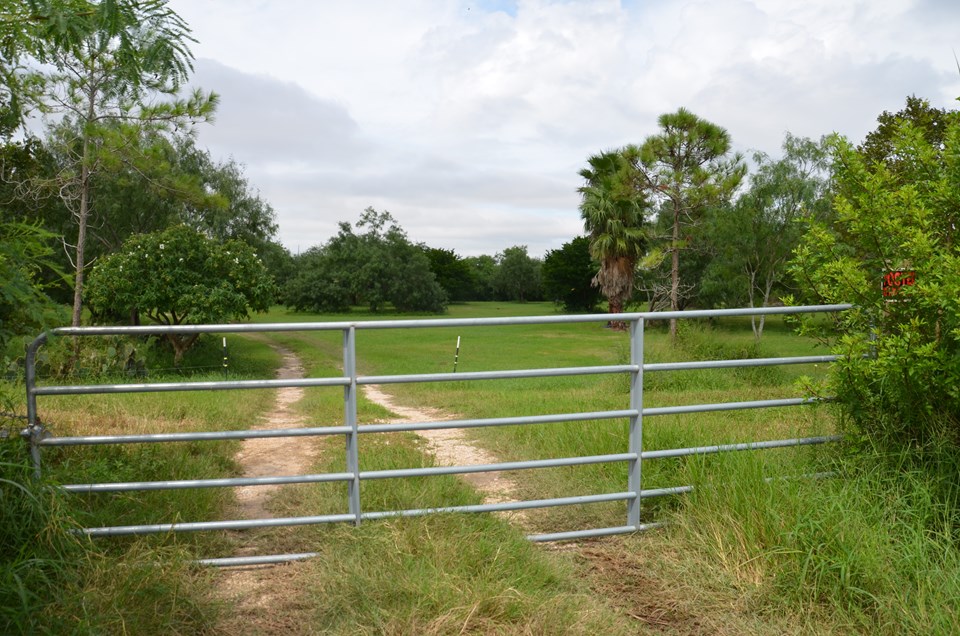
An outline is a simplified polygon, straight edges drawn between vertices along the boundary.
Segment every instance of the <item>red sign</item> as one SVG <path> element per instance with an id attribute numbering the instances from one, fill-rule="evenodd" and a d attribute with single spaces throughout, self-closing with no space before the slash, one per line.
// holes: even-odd
<path id="1" fill-rule="evenodd" d="M 913 270 L 895 270 L 886 273 L 883 278 L 881 286 L 883 298 L 891 298 L 896 296 L 902 287 L 913 286 L 916 280 L 916 272 Z"/>

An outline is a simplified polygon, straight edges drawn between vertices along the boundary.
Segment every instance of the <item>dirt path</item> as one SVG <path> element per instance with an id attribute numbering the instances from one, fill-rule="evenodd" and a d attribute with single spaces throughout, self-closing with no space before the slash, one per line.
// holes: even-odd
<path id="1" fill-rule="evenodd" d="M 441 466 L 499 463 L 499 459 L 485 450 L 474 445 L 468 438 L 463 429 L 419 430 L 417 434 L 427 440 L 429 450 Z M 382 406 L 399 416 L 400 420 L 421 422 L 449 420 L 455 418 L 436 409 L 405 407 L 397 404 L 394 397 L 381 391 L 380 387 L 375 385 L 363 385 L 363 391 L 367 399 Z M 484 503 L 499 503 L 511 500 L 517 489 L 516 484 L 501 473 L 471 473 L 462 475 L 463 479 L 483 495 Z M 522 512 L 519 511 L 511 514 L 522 518 Z"/>
<path id="2" fill-rule="evenodd" d="M 231 606 L 217 630 L 222 633 L 293 633 L 303 630 L 305 614 L 309 612 L 297 590 L 289 589 L 290 569 L 304 565 L 292 563 L 281 566 L 256 566 L 223 568 L 219 571 L 217 589 L 218 596 Z M 318 455 L 318 445 L 310 438 L 270 438 L 245 440 L 236 457 L 243 477 L 308 474 Z M 471 443 L 462 430 L 419 431 L 439 464 L 443 466 L 498 463 L 496 457 Z M 305 426 L 305 418 L 296 411 L 296 404 L 303 398 L 304 388 L 286 387 L 277 390 L 274 405 L 255 429 L 281 429 Z M 269 502 L 280 486 L 250 486 L 236 489 L 236 503 L 228 516 L 232 519 L 270 518 Z M 394 398 L 376 386 L 366 385 L 363 389 L 365 397 L 397 415 L 392 421 L 440 421 L 454 418 L 436 409 L 404 407 L 396 403 Z M 475 473 L 463 475 L 463 479 L 481 493 L 485 503 L 498 503 L 510 500 L 517 489 L 516 484 L 499 473 Z M 301 361 L 292 350 L 269 343 L 284 359 L 275 377 L 284 379 L 305 377 Z M 243 542 L 236 552 L 236 556 L 256 555 L 270 549 L 260 545 L 257 531 L 234 534 Z M 507 513 L 511 519 L 523 522 L 523 511 Z"/>
<path id="3" fill-rule="evenodd" d="M 266 566 L 224 568 L 219 571 L 217 590 L 219 597 L 232 605 L 218 631 L 226 634 L 243 633 L 292 633 L 303 626 L 300 618 L 307 609 L 294 590 L 289 590 L 290 569 L 299 565 L 291 564 L 280 567 Z M 293 438 L 245 439 L 235 459 L 242 469 L 242 477 L 283 476 L 308 473 L 318 454 L 318 447 L 315 438 Z M 285 387 L 277 390 L 274 404 L 265 417 L 254 429 L 283 429 L 305 426 L 305 420 L 294 407 L 304 396 L 304 388 Z M 235 489 L 236 504 L 229 514 L 230 519 L 269 518 L 268 502 L 281 486 L 248 486 Z M 281 346 L 269 343 L 282 357 L 282 363 L 276 374 L 277 379 L 303 378 L 305 373 L 300 360 L 294 352 Z M 256 530 L 234 534 L 244 542 L 234 556 L 248 556 L 262 553 Z"/>

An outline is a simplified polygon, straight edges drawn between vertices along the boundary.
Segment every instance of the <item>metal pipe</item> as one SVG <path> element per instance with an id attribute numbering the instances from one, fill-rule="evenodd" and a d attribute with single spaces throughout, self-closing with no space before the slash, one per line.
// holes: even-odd
<path id="1" fill-rule="evenodd" d="M 608 494 L 510 502 L 419 509 L 392 511 L 370 512 L 362 514 L 364 519 L 375 520 L 397 517 L 413 517 L 441 513 L 467 513 L 500 512 L 551 507 L 630 500 L 636 496 L 632 493 L 610 493 Z"/>
<path id="2" fill-rule="evenodd" d="M 359 433 L 378 433 L 471 428 L 537 424 L 595 420 L 628 418 L 638 415 L 638 410 L 619 410 L 535 416 L 528 416 L 464 420 L 452 420 L 439 422 L 419 423 L 411 423 L 401 422 L 384 424 L 364 425 L 359 428 Z"/>
<path id="3" fill-rule="evenodd" d="M 822 444 L 841 440 L 842 436 L 817 436 L 819 437 L 801 438 L 719 445 L 650 451 L 642 452 L 642 459 L 647 459 L 690 456 L 694 455 L 713 454 L 722 452 L 779 448 L 797 446 Z"/>
<path id="4" fill-rule="evenodd" d="M 628 490 L 636 494 L 636 497 L 627 503 L 627 525 L 633 527 L 639 526 L 641 517 L 642 463 L 643 433 L 643 399 L 644 319 L 630 323 L 630 363 L 637 369 L 632 374 L 630 380 L 630 409 L 637 413 L 629 418 L 628 449 L 633 458 L 628 465 Z"/>
<path id="5" fill-rule="evenodd" d="M 457 466 L 447 466 L 401 469 L 392 469 L 360 472 L 360 480 L 416 477 L 487 472 L 493 472 L 597 464 L 636 460 L 638 455 L 631 453 L 538 460 L 533 460 L 492 464 Z"/>
<path id="6" fill-rule="evenodd" d="M 819 363 L 827 363 L 835 361 L 841 357 L 837 355 L 824 355 L 820 356 L 811 356 L 776 358 L 767 358 L 681 362 L 643 364 L 644 371 L 652 372 L 659 371 L 690 370 L 697 369 L 713 369 L 789 365 Z"/>
<path id="7" fill-rule="evenodd" d="M 392 329 L 545 324 L 569 323 L 608 322 L 610 318 L 609 314 L 585 314 L 570 316 L 538 316 L 493 318 L 392 320 L 361 322 L 353 321 L 340 322 L 236 324 L 124 326 L 64 327 L 52 330 L 54 334 L 73 336 L 156 334 L 235 333 L 281 332 L 292 331 L 342 331 L 348 329 Z M 618 319 L 627 322 L 644 319 L 699 318 L 762 315 L 788 315 L 804 313 L 820 313 L 844 311 L 853 308 L 850 303 L 829 305 L 784 307 L 767 307 L 665 312 L 636 312 L 619 314 Z"/>
<path id="8" fill-rule="evenodd" d="M 647 524 L 642 524 L 587 530 L 555 533 L 534 535 L 528 535 L 527 539 L 534 542 L 548 542 L 608 536 L 640 532 L 663 527 L 665 523 L 649 523 Z"/>
<path id="9" fill-rule="evenodd" d="M 321 554 L 314 552 L 298 553 L 275 555 L 221 558 L 213 558 L 201 559 L 194 561 L 197 565 L 201 565 L 217 567 L 237 567 L 280 564 L 300 560 L 304 560 L 317 557 Z"/>
<path id="10" fill-rule="evenodd" d="M 30 453 L 34 469 L 34 479 L 39 480 L 41 476 L 41 458 L 39 444 L 43 437 L 43 428 L 39 421 L 36 396 L 36 355 L 39 348 L 47 340 L 48 334 L 44 333 L 35 338 L 26 348 L 25 359 L 25 383 L 27 410 L 27 428 L 21 433 L 29 442 Z"/>
<path id="11" fill-rule="evenodd" d="M 636 371 L 635 365 L 609 365 L 589 367 L 567 367 L 536 369 L 489 371 L 481 372 L 396 375 L 386 376 L 366 376 L 358 378 L 358 384 L 367 385 L 456 381 L 480 380 L 515 379 L 610 374 Z"/>
<path id="12" fill-rule="evenodd" d="M 354 524 L 359 526 L 362 520 L 361 511 L 359 453 L 359 441 L 357 407 L 356 337 L 356 331 L 353 326 L 343 331 L 343 364 L 344 372 L 350 381 L 344 387 L 345 425 L 351 429 L 346 436 L 346 470 L 352 474 L 352 478 L 348 483 L 348 508 L 353 517 Z"/>
<path id="13" fill-rule="evenodd" d="M 40 446 L 65 446 L 168 442 L 210 441 L 223 440 L 273 438 L 323 436 L 348 433 L 351 429 L 345 426 L 302 428 L 292 429 L 264 429 L 233 431 L 174 433 L 131 435 L 65 437 L 58 438 L 52 437 L 39 441 Z"/>
<path id="14" fill-rule="evenodd" d="M 349 379 L 341 377 L 326 378 L 281 379 L 269 380 L 223 381 L 119 384 L 105 385 L 77 385 L 36 387 L 33 392 L 38 395 L 116 394 L 150 392 L 194 391 L 217 390 L 260 389 L 271 389 L 293 387 L 343 386 L 349 383 Z"/>
<path id="15" fill-rule="evenodd" d="M 64 491 L 74 493 L 98 493 L 132 491 L 145 491 L 224 487 L 279 485 L 303 483 L 315 483 L 349 481 L 354 478 L 352 473 L 325 473 L 306 475 L 267 477 L 160 481 L 77 484 L 60 486 Z"/>
<path id="16" fill-rule="evenodd" d="M 354 521 L 354 515 L 350 514 L 264 519 L 205 522 L 197 522 L 162 524 L 134 525 L 79 529 L 78 533 L 93 537 L 108 536 L 119 536 L 215 530 L 242 530 L 246 529 L 308 525 Z"/>
<path id="17" fill-rule="evenodd" d="M 695 413 L 744 409 L 768 408 L 815 404 L 828 400 L 821 398 L 791 398 L 785 399 L 737 402 L 710 404 L 661 407 L 643 408 L 642 415 L 649 416 Z"/>

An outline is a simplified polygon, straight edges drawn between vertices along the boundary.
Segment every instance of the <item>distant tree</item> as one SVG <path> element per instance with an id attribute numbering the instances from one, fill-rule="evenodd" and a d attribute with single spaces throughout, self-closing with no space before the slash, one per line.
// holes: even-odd
<path id="1" fill-rule="evenodd" d="M 287 279 L 283 288 L 282 303 L 297 311 L 307 311 L 321 313 L 341 313 L 349 311 L 352 299 L 351 288 L 348 278 L 349 271 L 321 246 L 315 246 L 294 258 L 294 274 Z"/>
<path id="2" fill-rule="evenodd" d="M 326 311 L 344 311 L 351 305 L 364 304 L 373 312 L 381 311 L 389 303 L 400 312 L 444 312 L 446 305 L 446 296 L 430 270 L 429 260 L 420 247 L 411 243 L 404 232 L 389 213 L 367 208 L 356 224 L 356 228 L 366 230 L 361 234 L 355 233 L 349 223 L 340 222 L 338 234 L 321 247 L 311 249 L 296 261 L 296 273 L 288 282 L 285 294 L 285 303 L 299 310 Z"/>
<path id="3" fill-rule="evenodd" d="M 467 257 L 463 259 L 470 269 L 472 284 L 472 288 L 474 291 L 472 300 L 487 301 L 493 300 L 496 295 L 495 281 L 498 269 L 498 265 L 495 257 L 488 255 L 482 255 L 474 257 Z"/>
<path id="4" fill-rule="evenodd" d="M 559 249 L 547 252 L 542 267 L 542 275 L 544 291 L 547 298 L 553 299 L 561 305 L 565 311 L 591 311 L 595 309 L 601 297 L 601 292 L 593 282 L 597 269 L 590 253 L 590 238 L 581 235 L 566 243 Z"/>
<path id="5" fill-rule="evenodd" d="M 508 300 L 523 302 L 542 299 L 542 287 L 540 270 L 541 262 L 537 259 L 531 258 L 527 252 L 527 246 L 512 246 L 497 256 L 498 268 L 495 280 L 495 285 L 501 295 Z"/>
<path id="6" fill-rule="evenodd" d="M 651 197 L 664 203 L 661 214 L 667 213 L 671 221 L 671 234 L 665 245 L 671 259 L 670 308 L 675 311 L 680 308 L 680 251 L 689 247 L 687 227 L 695 226 L 702 222 L 705 211 L 730 197 L 747 171 L 740 155 L 728 155 L 731 145 L 730 137 L 725 129 L 701 118 L 681 107 L 676 113 L 662 114 L 658 120 L 662 132 L 647 138 L 640 147 L 628 147 L 624 152 L 634 167 L 643 187 Z M 676 319 L 669 321 L 672 340 L 676 338 Z"/>
<path id="7" fill-rule="evenodd" d="M 647 245 L 645 226 L 646 199 L 642 191 L 638 189 L 632 167 L 622 151 L 611 151 L 592 156 L 588 159 L 589 166 L 579 172 L 587 183 L 578 189 L 582 197 L 580 209 L 585 229 L 589 236 L 591 256 L 601 265 L 593 280 L 600 288 L 607 299 L 610 313 L 620 313 L 633 293 L 636 266 Z M 617 321 L 612 324 L 619 329 L 626 328 L 623 322 Z"/>
<path id="8" fill-rule="evenodd" d="M 800 219 L 825 218 L 829 215 L 830 201 L 828 194 L 830 179 L 829 152 L 826 139 L 817 142 L 787 134 L 783 144 L 783 157 L 776 161 L 761 153 L 755 154 L 756 172 L 750 176 L 748 188 L 733 205 L 714 208 L 705 227 L 715 252 L 704 277 L 716 287 L 727 285 L 726 297 L 738 304 L 745 302 L 751 307 L 769 305 L 776 289 L 783 291 L 787 276 L 787 265 L 800 238 Z M 762 337 L 765 316 L 755 317 L 750 318 L 756 340 Z"/>
<path id="9" fill-rule="evenodd" d="M 223 162 L 215 161 L 208 151 L 197 147 L 191 136 L 177 136 L 174 140 L 174 158 L 177 173 L 182 179 L 194 181 L 181 189 L 198 188 L 208 196 L 183 199 L 177 220 L 219 240 L 238 239 L 258 249 L 275 237 L 278 229 L 275 212 L 270 204 L 262 199 L 258 191 L 251 186 L 244 172 L 244 166 L 231 158 Z"/>
<path id="10" fill-rule="evenodd" d="M 473 299 L 475 293 L 473 287 L 473 278 L 470 266 L 467 261 L 461 258 L 452 250 L 424 247 L 424 252 L 430 262 L 430 269 L 450 300 L 459 302 Z"/>
<path id="11" fill-rule="evenodd" d="M 124 314 L 135 310 L 159 324 L 168 325 L 214 323 L 247 318 L 250 311 L 266 311 L 274 298 L 276 289 L 266 269 L 251 247 L 241 241 L 231 240 L 221 243 L 185 226 L 175 226 L 163 231 L 130 237 L 119 251 L 109 255 L 92 269 L 86 296 L 93 311 L 110 314 Z M 183 355 L 196 341 L 198 336 L 167 334 L 166 339 L 174 349 L 176 364 L 180 363 Z"/>

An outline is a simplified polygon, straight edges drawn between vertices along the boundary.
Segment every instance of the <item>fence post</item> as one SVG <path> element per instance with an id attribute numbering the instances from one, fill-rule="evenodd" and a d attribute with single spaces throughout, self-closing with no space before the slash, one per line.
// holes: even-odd
<path id="1" fill-rule="evenodd" d="M 360 490 L 358 444 L 359 440 L 357 416 L 357 384 L 356 361 L 356 328 L 352 326 L 344 330 L 343 347 L 344 371 L 350 382 L 344 388 L 345 425 L 351 427 L 351 432 L 346 435 L 346 464 L 347 472 L 352 473 L 353 477 L 348 483 L 348 512 L 355 516 L 354 525 L 361 525 Z"/>
<path id="2" fill-rule="evenodd" d="M 28 424 L 26 429 L 20 434 L 28 439 L 30 447 L 30 452 L 34 468 L 34 477 L 39 480 L 41 476 L 41 466 L 40 449 L 38 443 L 43 436 L 43 428 L 39 421 L 37 411 L 37 398 L 34 390 L 36 385 L 36 354 L 38 349 L 47 339 L 47 334 L 43 333 L 27 346 L 25 358 L 25 380 L 27 411 Z"/>
<path id="3" fill-rule="evenodd" d="M 636 415 L 629 417 L 629 453 L 636 454 L 636 458 L 629 461 L 628 491 L 634 494 L 635 498 L 629 501 L 627 510 L 628 516 L 627 525 L 636 527 L 640 526 L 642 481 L 641 477 L 642 469 L 640 456 L 643 447 L 642 440 L 643 378 L 643 358 L 644 318 L 640 318 L 630 321 L 630 363 L 636 370 L 631 373 L 630 398 L 630 409 L 636 411 Z"/>

